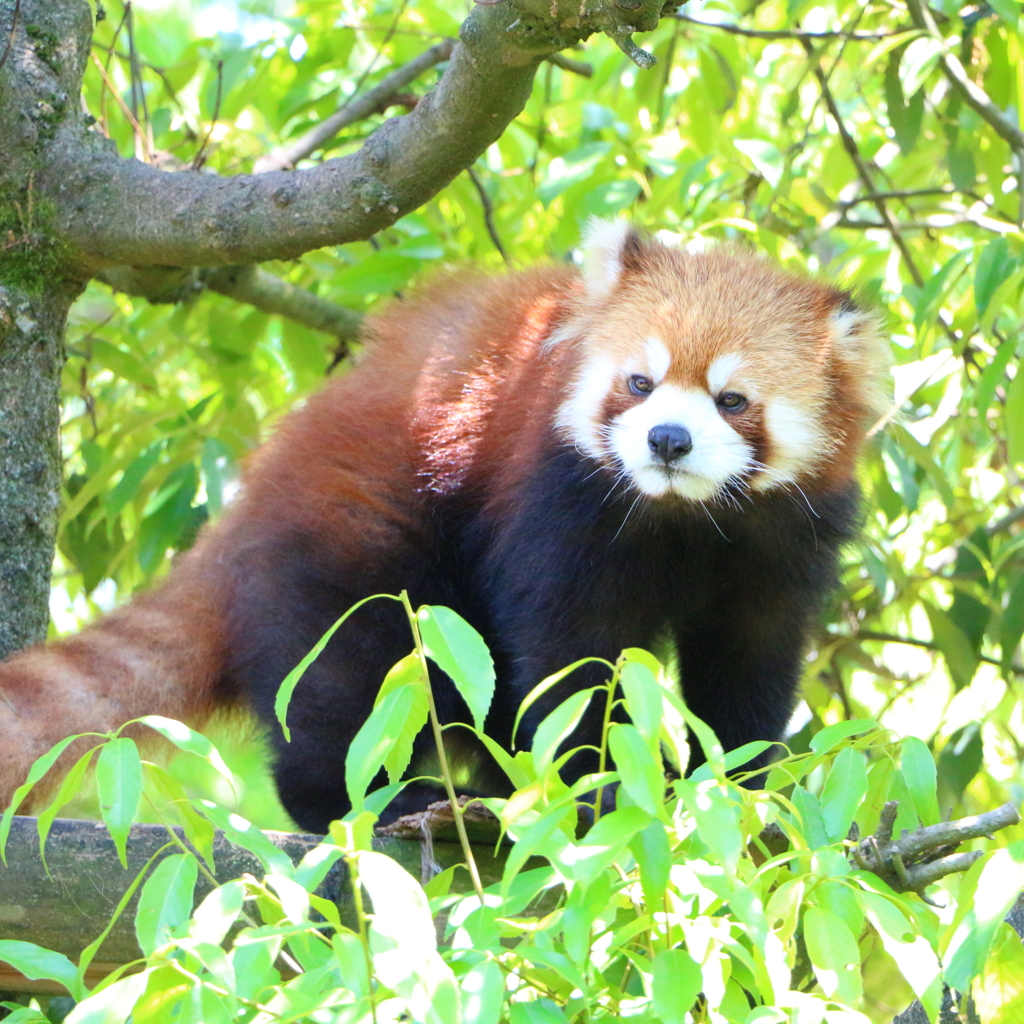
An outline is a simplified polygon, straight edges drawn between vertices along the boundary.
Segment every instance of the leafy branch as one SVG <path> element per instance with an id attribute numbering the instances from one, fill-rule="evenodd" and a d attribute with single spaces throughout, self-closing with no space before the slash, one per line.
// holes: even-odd
<path id="1" fill-rule="evenodd" d="M 1024 167 L 1024 132 L 1006 116 L 984 89 L 971 80 L 959 59 L 947 46 L 928 7 L 920 0 L 908 0 L 907 6 L 915 25 L 941 44 L 938 60 L 939 67 L 955 91 L 1010 147 L 1016 157 L 1019 168 Z M 1024 174 L 1018 172 L 1018 192 L 1021 200 L 1018 215 L 1018 226 L 1024 223 Z"/>

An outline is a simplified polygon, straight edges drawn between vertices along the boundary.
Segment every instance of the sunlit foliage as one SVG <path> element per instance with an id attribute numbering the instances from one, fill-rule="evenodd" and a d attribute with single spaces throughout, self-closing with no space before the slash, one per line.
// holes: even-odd
<path id="1" fill-rule="evenodd" d="M 1020 124 L 1024 85 L 1018 3 L 935 4 L 938 37 L 916 30 L 902 4 L 771 0 L 751 6 L 693 2 L 641 42 L 660 62 L 644 72 L 603 37 L 568 55 L 593 66 L 591 79 L 545 63 L 526 109 L 473 171 L 494 213 L 490 230 L 478 185 L 463 173 L 422 210 L 368 241 L 316 252 L 273 270 L 339 304 L 366 311 L 439 269 L 472 262 L 502 271 L 501 246 L 512 265 L 571 258 L 587 217 L 620 215 L 685 242 L 727 239 L 839 281 L 879 309 L 891 332 L 895 402 L 863 465 L 866 525 L 862 542 L 849 550 L 842 589 L 807 664 L 805 721 L 792 743 L 805 750 L 811 733 L 846 717 L 868 717 L 926 741 L 938 756 L 943 809 L 976 810 L 1023 795 L 1020 637 L 1024 626 L 1024 533 L 1018 532 L 1024 440 L 1024 381 L 1017 378 L 1024 271 L 1020 167 L 1006 142 L 953 89 L 938 60 L 950 52 L 1012 125 Z M 131 299 L 94 282 L 76 306 L 68 339 L 64 432 L 67 492 L 54 602 L 55 630 L 66 630 L 154 579 L 230 497 L 240 462 L 283 411 L 322 382 L 333 359 L 331 338 L 206 292 L 169 306 Z M 138 0 L 129 23 L 120 0 L 108 0 L 85 83 L 88 107 L 124 154 L 208 173 L 239 173 L 444 36 L 455 36 L 465 6 L 428 0 L 380 3 L 268 0 L 211 3 Z M 312 160 L 353 150 L 392 110 L 351 127 Z M 439 67 L 412 84 L 420 95 L 438 79 Z M 741 25 L 747 36 L 696 21 Z"/>

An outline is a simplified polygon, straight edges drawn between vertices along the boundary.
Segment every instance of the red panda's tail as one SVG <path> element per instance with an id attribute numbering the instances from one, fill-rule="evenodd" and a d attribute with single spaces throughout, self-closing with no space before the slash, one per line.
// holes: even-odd
<path id="1" fill-rule="evenodd" d="M 15 789 L 24 781 L 33 762 L 64 737 L 81 732 L 108 732 L 132 719 L 155 713 L 200 727 L 227 697 L 219 687 L 224 665 L 224 635 L 227 580 L 216 559 L 210 559 L 208 552 L 193 551 L 182 559 L 163 586 L 99 621 L 79 635 L 19 652 L 0 664 L 0 812 L 9 805 Z M 71 745 L 43 785 L 36 788 L 20 809 L 24 814 L 39 806 L 73 762 L 86 748 L 87 738 Z"/>

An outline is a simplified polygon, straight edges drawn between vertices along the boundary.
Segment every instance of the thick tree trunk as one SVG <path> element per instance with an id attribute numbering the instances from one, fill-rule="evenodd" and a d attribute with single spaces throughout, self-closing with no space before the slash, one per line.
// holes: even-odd
<path id="1" fill-rule="evenodd" d="M 64 357 L 63 344 L 68 308 L 82 285 L 66 276 L 61 243 L 52 233 L 53 204 L 37 185 L 55 147 L 64 144 L 68 122 L 80 120 L 78 96 L 92 26 L 87 5 L 54 6 L 43 0 L 22 0 L 17 24 L 11 32 L 15 4 L 9 0 L 0 0 L 0 239 L 0 656 L 46 636 L 48 601 L 60 489 L 60 375 Z"/>
<path id="2" fill-rule="evenodd" d="M 10 285 L 0 270 L 0 657 L 46 637 L 50 576 L 56 533 L 61 474 L 59 443 L 60 387 L 65 321 L 75 290 L 57 281 L 36 293 Z"/>

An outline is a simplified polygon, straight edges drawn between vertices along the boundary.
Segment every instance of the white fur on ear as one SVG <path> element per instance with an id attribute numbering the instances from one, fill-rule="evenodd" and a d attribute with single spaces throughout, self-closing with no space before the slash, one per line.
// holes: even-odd
<path id="1" fill-rule="evenodd" d="M 601 299 L 610 294 L 620 279 L 623 269 L 622 255 L 624 246 L 631 229 L 629 222 L 624 220 L 605 220 L 593 218 L 589 221 L 583 240 L 583 271 L 588 291 L 593 298 Z"/>
<path id="2" fill-rule="evenodd" d="M 875 314 L 854 308 L 850 302 L 845 304 L 832 314 L 833 344 L 836 357 L 852 373 L 862 392 L 860 398 L 861 404 L 873 413 L 883 413 L 889 405 L 888 388 L 890 357 L 887 343 L 881 329 L 881 323 Z"/>

